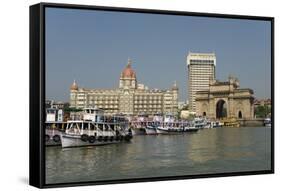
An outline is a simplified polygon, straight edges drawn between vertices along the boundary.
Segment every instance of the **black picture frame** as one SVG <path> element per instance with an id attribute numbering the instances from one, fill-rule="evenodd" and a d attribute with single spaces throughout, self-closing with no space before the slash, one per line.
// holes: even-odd
<path id="1" fill-rule="evenodd" d="M 274 173 L 274 18 L 270 17 L 239 15 L 205 13 L 201 13 L 177 11 L 157 10 L 114 7 L 93 6 L 85 5 L 62 4 L 48 3 L 40 3 L 35 5 L 30 6 L 30 79 L 30 100 L 30 117 L 29 162 L 29 184 L 39 188 L 47 188 L 73 186 L 96 185 L 105 184 L 128 183 L 136 182 L 159 181 L 184 179 L 235 176 L 265 174 Z M 152 178 L 130 179 L 111 180 L 83 182 L 64 183 L 54 184 L 45 184 L 45 158 L 44 135 L 45 107 L 45 46 L 46 42 L 45 35 L 45 10 L 47 7 L 60 8 L 65 8 L 85 10 L 100 10 L 118 12 L 149 13 L 163 15 L 176 15 L 189 16 L 206 17 L 223 18 L 236 19 L 259 20 L 271 22 L 271 101 L 272 105 L 271 110 L 272 117 L 271 140 L 271 169 L 262 171 L 233 172 L 229 173 L 208 174 L 177 176 Z"/>

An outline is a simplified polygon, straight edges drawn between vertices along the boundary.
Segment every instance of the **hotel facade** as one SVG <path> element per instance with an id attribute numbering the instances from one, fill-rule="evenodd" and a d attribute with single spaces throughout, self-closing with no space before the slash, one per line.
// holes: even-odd
<path id="1" fill-rule="evenodd" d="M 117 114 L 119 113 L 133 115 L 144 114 L 152 115 L 156 113 L 166 113 L 177 114 L 178 110 L 178 88 L 176 83 L 173 84 L 171 88 L 165 90 L 153 89 L 148 88 L 142 84 L 138 84 L 136 74 L 131 65 L 131 60 L 128 60 L 127 65 L 121 73 L 119 81 L 119 88 L 106 90 L 107 89 L 89 89 L 78 87 L 78 84 L 74 81 L 70 88 L 70 107 L 75 108 L 97 107 L 104 110 L 108 114 Z"/>
<path id="2" fill-rule="evenodd" d="M 196 112 L 196 92 L 201 91 L 205 91 L 209 90 L 209 83 L 215 79 L 215 77 L 216 57 L 214 53 L 193 53 L 189 52 L 187 56 L 187 60 L 188 80 L 187 78 L 188 84 L 188 92 L 187 92 L 189 103 L 189 110 L 192 112 Z"/>

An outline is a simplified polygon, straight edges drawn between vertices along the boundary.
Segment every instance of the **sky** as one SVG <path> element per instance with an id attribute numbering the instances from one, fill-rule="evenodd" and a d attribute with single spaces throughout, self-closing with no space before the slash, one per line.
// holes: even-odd
<path id="1" fill-rule="evenodd" d="M 169 89 L 176 80 L 179 87 L 179 101 L 186 101 L 188 97 L 186 55 L 190 52 L 215 53 L 217 61 L 216 68 L 216 78 L 225 82 L 230 74 L 239 79 L 241 88 L 250 88 L 254 90 L 254 96 L 259 99 L 271 97 L 271 26 L 269 21 L 264 21 L 184 16 L 149 14 L 117 12 L 56 8 L 46 8 L 46 99 L 52 99 L 58 101 L 69 101 L 69 88 L 75 79 L 79 87 L 105 89 L 118 89 L 120 74 L 127 64 L 128 58 L 132 59 L 132 67 L 136 72 L 138 83 L 142 83 L 150 88 Z"/>

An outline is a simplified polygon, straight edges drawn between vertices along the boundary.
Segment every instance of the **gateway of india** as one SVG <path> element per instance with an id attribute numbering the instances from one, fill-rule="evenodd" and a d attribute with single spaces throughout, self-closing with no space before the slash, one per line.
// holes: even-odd
<path id="1" fill-rule="evenodd" d="M 115 89 L 89 89 L 78 87 L 78 84 L 74 81 L 70 88 L 70 107 L 75 108 L 81 108 L 92 107 L 94 106 L 103 110 L 108 114 L 127 114 L 132 115 L 145 114 L 152 115 L 156 113 L 164 113 L 177 114 L 178 110 L 178 88 L 176 82 L 172 85 L 172 87 L 166 90 L 153 89 L 149 89 L 142 84 L 138 84 L 136 74 L 132 68 L 132 64 L 130 59 L 128 59 L 128 63 L 124 69 L 121 73 L 119 81 L 119 88 Z"/>
<path id="2" fill-rule="evenodd" d="M 237 118 L 252 119 L 254 116 L 254 93 L 252 89 L 239 87 L 239 80 L 233 76 L 229 76 L 228 81 L 220 81 L 216 80 L 215 70 L 216 66 L 216 55 L 213 53 L 193 53 L 189 52 L 187 59 L 188 78 L 188 82 L 189 89 L 188 89 L 190 109 L 191 111 L 196 113 L 196 115 L 201 116 L 205 116 L 209 118 Z"/>

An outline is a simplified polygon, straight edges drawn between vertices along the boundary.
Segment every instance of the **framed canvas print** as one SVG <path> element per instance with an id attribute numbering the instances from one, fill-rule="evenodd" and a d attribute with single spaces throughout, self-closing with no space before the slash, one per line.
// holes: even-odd
<path id="1" fill-rule="evenodd" d="M 263 174 L 274 172 L 274 19 L 270 17 L 214 14 L 142 9 L 122 8 L 46 3 L 40 3 L 30 7 L 30 185 L 42 188 L 53 187 L 168 180 L 194 178 Z"/>

